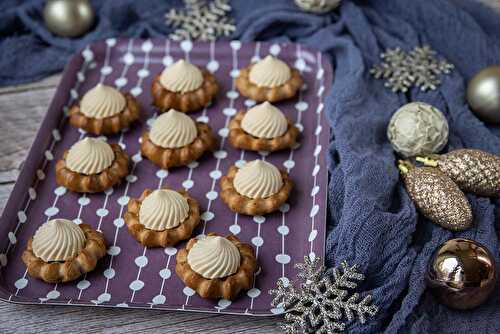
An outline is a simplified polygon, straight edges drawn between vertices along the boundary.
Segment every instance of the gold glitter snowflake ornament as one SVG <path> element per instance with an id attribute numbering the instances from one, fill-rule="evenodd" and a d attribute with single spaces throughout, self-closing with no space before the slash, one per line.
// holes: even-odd
<path id="1" fill-rule="evenodd" d="M 295 265 L 299 270 L 297 277 L 302 281 L 297 289 L 289 281 L 278 280 L 276 289 L 268 291 L 273 296 L 272 305 L 286 309 L 285 322 L 278 324 L 286 334 L 299 333 L 338 333 L 345 329 L 345 322 L 357 320 L 361 323 L 365 322 L 367 316 L 374 316 L 378 311 L 378 306 L 371 304 L 372 295 L 367 295 L 360 302 L 358 293 L 353 293 L 358 281 L 364 280 L 364 275 L 358 272 L 356 266 L 349 266 L 345 261 L 341 263 L 341 268 L 335 268 L 331 271 L 325 272 L 324 266 L 320 265 L 321 260 L 317 257 L 313 260 L 306 256 L 304 262 Z"/>

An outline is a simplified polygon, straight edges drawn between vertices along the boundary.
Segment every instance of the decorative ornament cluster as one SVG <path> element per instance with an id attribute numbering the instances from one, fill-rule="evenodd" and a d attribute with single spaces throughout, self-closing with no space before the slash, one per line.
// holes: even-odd
<path id="1" fill-rule="evenodd" d="M 291 283 L 278 280 L 276 289 L 268 291 L 273 296 L 272 305 L 283 307 L 287 312 L 285 316 L 285 322 L 278 324 L 285 333 L 337 333 L 345 330 L 345 321 L 352 321 L 356 319 L 363 324 L 368 316 L 374 316 L 378 311 L 378 307 L 370 303 L 372 298 L 369 294 L 359 301 L 359 293 L 352 293 L 359 281 L 364 280 L 365 276 L 358 271 L 356 265 L 351 266 L 345 261 L 341 263 L 341 268 L 333 268 L 330 272 L 325 272 L 325 267 L 320 264 L 321 260 L 318 256 L 313 260 L 306 256 L 303 263 L 298 263 L 294 266 L 299 269 L 298 278 L 302 281 L 298 287 L 294 287 Z"/>
<path id="2" fill-rule="evenodd" d="M 209 2 L 205 0 L 184 0 L 185 8 L 184 10 L 171 9 L 166 15 L 166 23 L 176 29 L 168 37 L 176 41 L 185 40 L 193 40 L 210 41 L 215 40 L 221 36 L 230 36 L 235 30 L 234 19 L 227 15 L 231 12 L 230 0 L 215 0 Z"/>
<path id="3" fill-rule="evenodd" d="M 385 80 L 385 86 L 389 88 L 394 92 L 406 92 L 414 86 L 419 87 L 421 91 L 434 90 L 440 85 L 441 81 L 439 77 L 443 74 L 449 74 L 454 67 L 444 59 L 436 57 L 436 52 L 427 45 L 420 47 L 416 47 L 408 53 L 400 48 L 388 49 L 380 55 L 382 63 L 375 65 L 369 72 L 376 78 Z"/>

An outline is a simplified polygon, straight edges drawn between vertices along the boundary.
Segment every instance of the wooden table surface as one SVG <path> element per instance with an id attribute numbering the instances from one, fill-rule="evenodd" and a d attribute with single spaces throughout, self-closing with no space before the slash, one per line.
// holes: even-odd
<path id="1" fill-rule="evenodd" d="M 260 317 L 238 316 L 184 312 L 171 312 L 152 310 L 140 310 L 112 309 L 89 307 L 36 305 L 30 306 L 0 302 L 0 333 L 69 333 L 73 332 L 84 333 L 239 333 L 282 333 L 276 325 L 277 317 Z M 41 122 L 55 93 L 56 87 L 60 79 L 60 74 L 35 83 L 13 87 L 0 88 L 0 212 L 2 212 L 19 173 L 22 162 L 26 156 Z"/>

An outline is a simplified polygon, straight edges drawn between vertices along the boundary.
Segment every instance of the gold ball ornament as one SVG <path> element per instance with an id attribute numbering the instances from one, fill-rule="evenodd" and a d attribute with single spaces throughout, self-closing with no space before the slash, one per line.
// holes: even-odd
<path id="1" fill-rule="evenodd" d="M 473 240 L 458 238 L 449 240 L 441 245 L 434 254 L 429 265 L 427 275 L 427 285 L 432 294 L 437 298 L 439 302 L 451 308 L 462 310 L 474 308 L 484 303 L 494 289 L 496 281 L 496 271 L 495 260 L 493 256 L 487 248 L 481 244 Z"/>
<path id="2" fill-rule="evenodd" d="M 45 5 L 43 12 L 43 18 L 48 29 L 55 34 L 64 37 L 77 37 L 87 32 L 94 23 L 95 15 L 94 10 L 91 4 L 88 0 L 48 0 Z"/>
<path id="3" fill-rule="evenodd" d="M 489 66 L 479 72 L 469 81 L 467 89 L 467 100 L 472 111 L 482 120 L 487 123 L 500 124 L 500 66 Z"/>

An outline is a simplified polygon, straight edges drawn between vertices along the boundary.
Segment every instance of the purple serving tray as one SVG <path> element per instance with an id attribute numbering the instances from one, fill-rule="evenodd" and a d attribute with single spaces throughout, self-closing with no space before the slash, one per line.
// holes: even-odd
<path id="1" fill-rule="evenodd" d="M 286 280 L 295 278 L 294 263 L 302 262 L 305 255 L 324 257 L 327 178 L 326 155 L 329 138 L 329 129 L 323 116 L 325 92 L 329 91 L 332 80 L 332 69 L 327 59 L 320 53 L 292 44 L 224 42 L 211 43 L 173 42 L 167 40 L 109 39 L 91 45 L 73 57 L 68 66 L 1 218 L 0 231 L 0 298 L 9 302 L 112 307 L 146 308 L 256 315 L 270 315 L 284 312 L 279 308 L 271 308 L 269 291 L 280 278 Z M 232 233 L 255 247 L 260 268 L 256 275 L 255 286 L 234 301 L 203 299 L 180 281 L 175 273 L 175 256 L 178 247 L 185 247 L 183 242 L 176 248 L 144 248 L 131 237 L 122 219 L 129 197 L 138 197 L 145 188 L 156 188 L 166 184 L 175 189 L 186 188 L 202 207 L 202 222 L 193 235 L 212 232 L 226 235 Z M 100 194 L 82 195 L 68 191 L 55 183 L 54 166 L 65 150 L 87 134 L 70 126 L 65 119 L 68 108 L 99 81 L 136 95 L 142 107 L 141 121 L 119 135 L 106 138 L 109 142 L 119 143 L 131 157 L 133 165 L 131 173 L 121 185 Z M 167 65 L 184 56 L 196 65 L 205 67 L 214 74 L 220 86 L 219 97 L 209 108 L 189 115 L 201 122 L 208 122 L 221 141 L 219 149 L 188 166 L 167 171 L 159 169 L 139 153 L 139 139 L 142 132 L 150 125 L 157 113 L 151 102 L 150 90 L 152 78 Z M 303 72 L 305 87 L 295 99 L 277 104 L 302 130 L 300 147 L 277 153 L 240 151 L 231 147 L 226 139 L 228 122 L 238 109 L 252 106 L 254 102 L 243 97 L 235 89 L 234 82 L 238 69 L 270 53 L 277 56 Z M 109 245 L 108 255 L 100 261 L 96 270 L 73 282 L 62 284 L 48 284 L 29 276 L 21 259 L 27 241 L 41 224 L 55 217 L 71 219 L 76 223 L 84 222 L 103 232 Z M 271 215 L 251 217 L 235 214 L 218 198 L 219 180 L 231 165 L 258 158 L 266 159 L 280 168 L 287 169 L 296 185 L 288 204 L 283 205 L 280 211 Z"/>

